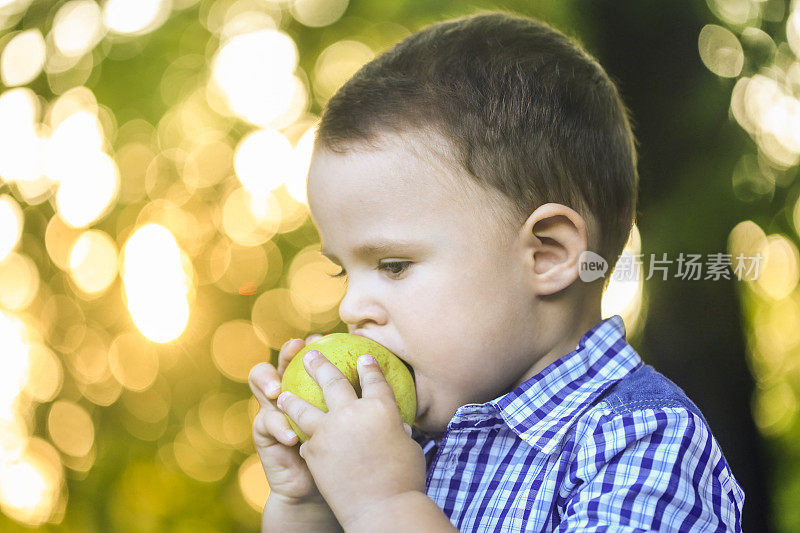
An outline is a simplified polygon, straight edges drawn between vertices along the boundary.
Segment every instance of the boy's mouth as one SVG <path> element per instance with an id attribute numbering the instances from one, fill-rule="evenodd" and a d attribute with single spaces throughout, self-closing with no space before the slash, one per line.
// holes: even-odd
<path id="1" fill-rule="evenodd" d="M 398 356 L 398 358 L 408 369 L 412 377 L 412 379 L 415 379 L 415 375 L 413 367 L 407 362 Z"/>
<path id="2" fill-rule="evenodd" d="M 397 356 L 397 357 L 406 367 L 409 371 L 413 379 L 415 380 L 415 375 L 413 367 L 395 352 L 378 341 L 374 339 L 360 331 L 353 331 L 353 334 L 361 336 L 369 339 L 379 343 L 384 346 L 390 351 Z"/>

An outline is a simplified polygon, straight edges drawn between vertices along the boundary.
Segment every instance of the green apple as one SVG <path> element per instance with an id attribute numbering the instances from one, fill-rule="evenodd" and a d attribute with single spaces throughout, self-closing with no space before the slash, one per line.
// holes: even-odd
<path id="1" fill-rule="evenodd" d="M 324 412 L 328 412 L 321 388 L 306 371 L 302 360 L 305 353 L 311 350 L 317 350 L 339 369 L 353 386 L 358 396 L 362 396 L 356 360 L 363 354 L 370 354 L 376 359 L 387 382 L 394 392 L 396 402 L 404 422 L 413 425 L 416 415 L 417 404 L 415 386 L 412 375 L 405 363 L 384 346 L 366 337 L 345 333 L 332 333 L 308 344 L 295 355 L 287 366 L 282 378 L 282 390 L 291 392 L 319 408 Z M 301 442 L 305 442 L 308 438 L 287 415 L 291 427 L 298 436 Z"/>

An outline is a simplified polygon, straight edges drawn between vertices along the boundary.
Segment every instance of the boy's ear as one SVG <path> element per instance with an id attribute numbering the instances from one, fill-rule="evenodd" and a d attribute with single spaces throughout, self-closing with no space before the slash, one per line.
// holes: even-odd
<path id="1" fill-rule="evenodd" d="M 579 259 L 582 252 L 588 250 L 588 240 L 586 224 L 582 216 L 572 209 L 562 204 L 548 203 L 537 208 L 526 221 L 521 230 L 521 235 L 526 252 L 526 257 L 529 262 L 529 274 L 535 294 L 544 296 L 556 293 L 568 287 L 579 278 Z"/>

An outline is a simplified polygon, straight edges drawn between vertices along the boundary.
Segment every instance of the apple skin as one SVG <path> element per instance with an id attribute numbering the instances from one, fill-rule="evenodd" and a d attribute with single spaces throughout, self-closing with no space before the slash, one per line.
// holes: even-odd
<path id="1" fill-rule="evenodd" d="M 321 353 L 343 373 L 361 398 L 361 390 L 357 367 L 357 358 L 364 354 L 370 354 L 376 359 L 387 382 L 394 392 L 403 422 L 413 425 L 416 415 L 417 403 L 415 385 L 411 372 L 399 358 L 384 346 L 363 336 L 344 333 L 334 333 L 325 336 L 307 345 L 296 354 L 287 366 L 282 378 L 282 390 L 292 392 L 323 411 L 328 412 L 321 388 L 306 371 L 302 360 L 305 353 L 311 350 L 317 350 Z M 301 442 L 305 442 L 309 437 L 303 433 L 289 417 L 285 415 L 291 426 L 298 436 Z"/>

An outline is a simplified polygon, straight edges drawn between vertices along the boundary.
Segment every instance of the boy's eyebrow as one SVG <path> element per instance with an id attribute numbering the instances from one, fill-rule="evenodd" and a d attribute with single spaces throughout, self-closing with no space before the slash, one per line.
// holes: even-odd
<path id="1" fill-rule="evenodd" d="M 366 258 L 402 248 L 417 246 L 417 243 L 409 241 L 399 241 L 384 239 L 376 241 L 364 243 L 356 247 L 353 251 L 354 256 L 360 258 Z M 334 262 L 338 264 L 340 260 L 333 254 L 324 248 L 324 243 L 321 250 L 322 255 Z"/>

